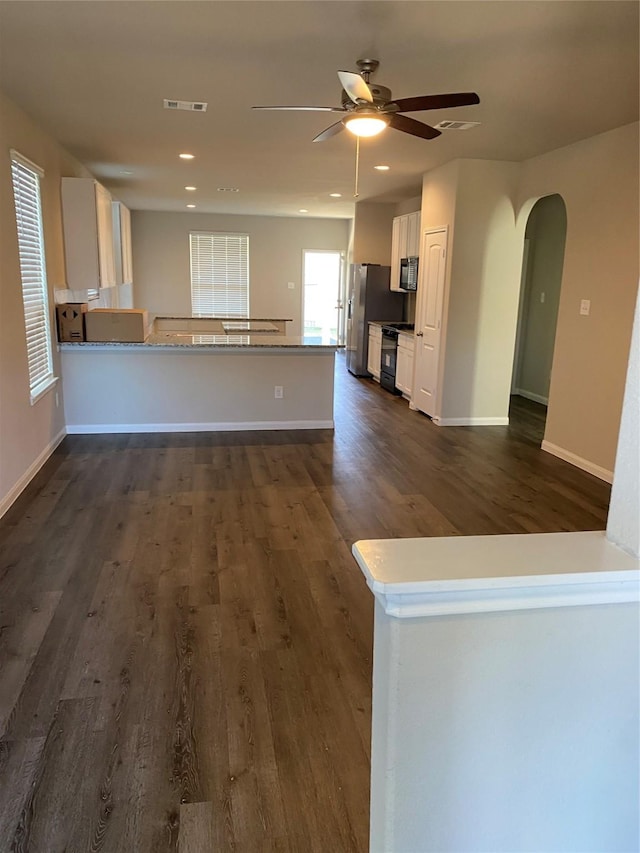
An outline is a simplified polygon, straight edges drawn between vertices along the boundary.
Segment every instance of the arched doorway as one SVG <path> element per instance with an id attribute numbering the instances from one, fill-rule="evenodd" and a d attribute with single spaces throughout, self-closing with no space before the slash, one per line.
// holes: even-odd
<path id="1" fill-rule="evenodd" d="M 510 416 L 531 420 L 532 437 L 541 442 L 544 434 L 561 286 L 567 225 L 566 209 L 562 196 L 556 194 L 540 198 L 532 208 L 525 227 L 523 261 L 520 298 L 512 380 Z"/>

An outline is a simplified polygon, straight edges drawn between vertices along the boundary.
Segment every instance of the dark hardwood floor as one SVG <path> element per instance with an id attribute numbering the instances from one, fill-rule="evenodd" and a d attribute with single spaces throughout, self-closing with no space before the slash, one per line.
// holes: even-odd
<path id="1" fill-rule="evenodd" d="M 596 529 L 605 525 L 610 488 L 604 483 L 539 450 L 542 408 L 516 399 L 510 427 L 439 428 L 370 381 L 351 378 L 338 355 L 336 431 L 69 436 L 0 523 L 0 850 L 5 851 L 116 851 L 124 853 L 263 851 L 335 853 L 367 850 L 373 599 L 349 551 L 355 539 Z"/>

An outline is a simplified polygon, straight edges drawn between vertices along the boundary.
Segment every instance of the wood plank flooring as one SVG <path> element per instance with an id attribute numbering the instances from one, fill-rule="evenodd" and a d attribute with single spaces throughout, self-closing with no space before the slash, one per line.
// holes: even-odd
<path id="1" fill-rule="evenodd" d="M 517 398 L 511 427 L 439 428 L 370 381 L 351 378 L 337 356 L 336 431 L 68 437 L 0 524 L 0 851 L 111 851 L 118 853 L 232 851 L 297 853 L 367 851 L 373 599 L 349 551 L 355 539 L 593 529 L 605 526 L 609 486 L 539 450 L 543 409 Z"/>

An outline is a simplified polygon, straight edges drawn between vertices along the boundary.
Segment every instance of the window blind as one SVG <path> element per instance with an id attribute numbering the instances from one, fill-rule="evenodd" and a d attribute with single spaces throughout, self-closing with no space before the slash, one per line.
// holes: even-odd
<path id="1" fill-rule="evenodd" d="M 11 155 L 12 179 L 15 205 L 22 290 L 26 331 L 28 366 L 31 401 L 35 400 L 54 381 L 53 370 L 50 320 L 43 236 L 40 182 L 44 172 L 12 150 Z"/>
<path id="2" fill-rule="evenodd" d="M 249 237 L 245 234 L 199 232 L 190 232 L 190 239 L 192 312 L 194 316 L 249 317 Z"/>

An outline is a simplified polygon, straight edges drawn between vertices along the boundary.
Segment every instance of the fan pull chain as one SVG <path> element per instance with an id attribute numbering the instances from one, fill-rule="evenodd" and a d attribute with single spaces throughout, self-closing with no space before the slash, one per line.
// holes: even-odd
<path id="1" fill-rule="evenodd" d="M 355 177 L 354 194 L 354 198 L 357 198 L 359 194 L 358 191 L 359 160 L 360 148 L 360 137 L 356 135 L 356 147 L 355 170 Z"/>

